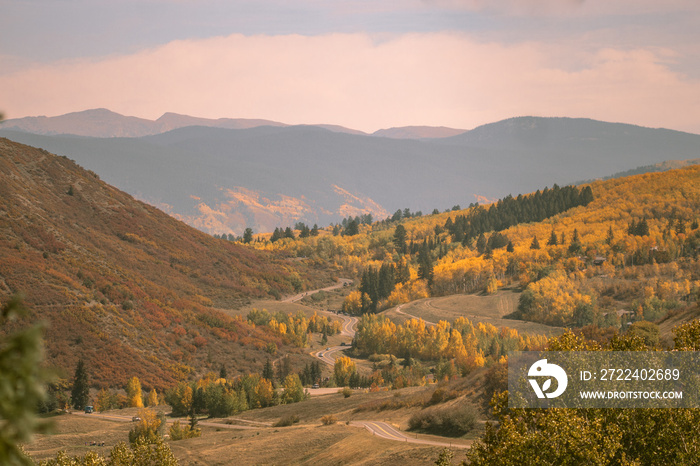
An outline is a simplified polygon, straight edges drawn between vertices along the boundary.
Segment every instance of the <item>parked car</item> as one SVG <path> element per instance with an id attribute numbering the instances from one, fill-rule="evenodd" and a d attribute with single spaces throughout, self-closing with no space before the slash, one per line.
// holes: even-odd
<path id="1" fill-rule="evenodd" d="M 137 416 L 133 416 L 135 417 L 132 417 L 132 421 L 135 422 L 137 422 L 141 420 L 141 418 Z"/>
<path id="2" fill-rule="evenodd" d="M 312 387 L 313 389 L 317 389 L 320 388 L 319 384 L 313 384 Z"/>
<path id="3" fill-rule="evenodd" d="M 94 411 L 94 410 L 93 406 L 89 405 L 91 406 L 85 406 L 84 411 L 87 414 L 93 413 Z"/>

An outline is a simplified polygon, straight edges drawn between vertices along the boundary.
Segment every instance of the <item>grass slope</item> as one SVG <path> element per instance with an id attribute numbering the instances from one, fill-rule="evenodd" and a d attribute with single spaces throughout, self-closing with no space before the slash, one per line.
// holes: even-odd
<path id="1" fill-rule="evenodd" d="M 400 306 L 400 309 L 394 308 L 384 311 L 385 315 L 398 324 L 415 317 L 421 318 L 428 322 L 436 323 L 441 320 L 452 322 L 459 317 L 465 317 L 475 324 L 479 322 L 491 324 L 498 328 L 505 327 L 514 329 L 521 333 L 555 336 L 563 332 L 563 328 L 555 327 L 514 319 L 509 319 L 504 317 L 517 309 L 520 292 L 509 289 L 503 289 L 493 295 L 480 295 L 476 294 L 464 295 L 455 295 L 417 300 Z"/>
<path id="2" fill-rule="evenodd" d="M 60 377 L 70 377 L 79 358 L 85 359 L 93 382 L 99 386 L 123 386 L 129 377 L 137 375 L 146 387 L 164 387 L 194 372 L 217 370 L 224 363 L 231 374 L 261 368 L 265 358 L 262 349 L 271 342 L 281 347 L 281 340 L 220 312 L 216 308 L 236 308 L 252 298 L 269 298 L 293 293 L 296 286 L 314 288 L 317 284 L 311 276 L 323 277 L 322 273 L 308 271 L 303 264 L 208 236 L 102 182 L 94 173 L 84 170 L 66 158 L 58 156 L 0 138 L 0 299 L 4 301 L 14 294 L 23 293 L 32 312 L 29 319 L 46 321 L 47 363 L 58 368 Z"/>

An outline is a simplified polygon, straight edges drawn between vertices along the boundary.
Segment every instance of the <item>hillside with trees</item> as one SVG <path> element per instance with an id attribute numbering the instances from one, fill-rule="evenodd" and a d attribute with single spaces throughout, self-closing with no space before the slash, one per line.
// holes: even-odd
<path id="1" fill-rule="evenodd" d="M 348 235 L 337 229 L 322 230 L 318 236 L 301 239 L 286 239 L 273 243 L 260 241 L 253 244 L 259 249 L 282 250 L 342 269 L 344 274 L 357 277 L 360 286 L 345 299 L 344 310 L 352 314 L 374 313 L 416 299 L 467 293 L 494 294 L 503 286 L 522 290 L 518 309 L 512 317 L 558 326 L 583 328 L 587 326 L 615 330 L 640 320 L 656 322 L 681 312 L 695 302 L 700 288 L 700 230 L 698 225 L 700 206 L 700 167 L 692 166 L 682 169 L 597 182 L 579 188 L 554 186 L 528 195 L 510 196 L 490 205 L 473 205 L 465 210 L 457 209 L 424 215 L 406 210 L 371 225 L 361 225 L 358 235 Z"/>
<path id="2" fill-rule="evenodd" d="M 245 319 L 226 316 L 219 309 L 238 307 L 252 298 L 276 298 L 332 281 L 321 271 L 313 270 L 281 254 L 256 251 L 228 241 L 219 240 L 198 231 L 100 181 L 95 173 L 84 170 L 63 156 L 0 139 L 0 295 L 4 303 L 15 294 L 22 294 L 30 316 L 4 325 L 2 332 L 10 332 L 31 322 L 46 321 L 46 364 L 58 369 L 60 379 L 68 379 L 79 360 L 84 360 L 94 387 L 125 386 L 128 379 L 137 375 L 146 388 L 171 386 L 178 381 L 226 365 L 232 373 L 260 370 L 270 352 L 287 344 L 280 337 L 250 325 Z"/>

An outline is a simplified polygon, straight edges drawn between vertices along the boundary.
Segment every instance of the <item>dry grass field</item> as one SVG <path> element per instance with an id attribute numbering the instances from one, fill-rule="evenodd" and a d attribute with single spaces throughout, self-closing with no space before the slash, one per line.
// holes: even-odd
<path id="1" fill-rule="evenodd" d="M 221 423 L 220 427 L 202 426 L 203 437 L 168 443 L 181 465 L 255 465 L 259 464 L 298 465 L 309 464 L 416 465 L 431 464 L 438 457 L 442 447 L 392 441 L 375 436 L 363 428 L 347 425 L 349 420 L 382 420 L 404 430 L 409 416 L 421 408 L 416 407 L 387 410 L 366 409 L 369 406 L 389 400 L 408 399 L 412 397 L 428 396 L 434 387 L 412 387 L 400 391 L 367 393 L 357 390 L 348 399 L 339 394 L 320 396 L 301 403 L 248 411 L 234 418 L 254 422 L 242 422 L 231 419 L 206 419 L 207 423 Z M 107 456 L 116 443 L 127 440 L 132 423 L 99 418 L 95 416 L 64 415 L 56 417 L 54 433 L 37 436 L 34 442 L 26 445 L 26 450 L 36 460 L 51 458 L 60 450 L 66 450 L 69 455 L 82 455 L 91 450 Z M 299 422 L 290 427 L 269 427 L 261 424 L 270 424 L 288 415 L 298 415 Z M 337 424 L 322 426 L 321 417 L 332 413 L 338 420 Z M 136 413 L 135 408 L 104 413 L 130 417 Z M 419 434 L 419 438 L 446 441 L 444 438 Z M 104 442 L 105 446 L 90 446 L 90 442 Z M 451 440 L 468 445 L 468 439 Z M 456 458 L 461 458 L 461 450 L 455 448 Z M 248 429 L 236 429 L 235 424 L 244 425 Z M 467 437 L 475 438 L 476 433 Z"/>
<path id="2" fill-rule="evenodd" d="M 464 295 L 454 295 L 436 298 L 428 298 L 401 305 L 399 311 L 396 307 L 388 310 L 383 313 L 396 323 L 401 323 L 415 316 L 434 323 L 443 320 L 450 322 L 461 316 L 465 317 L 473 323 L 482 322 L 491 324 L 497 327 L 507 327 L 515 329 L 520 333 L 541 334 L 552 336 L 561 334 L 565 329 L 519 320 L 503 318 L 517 309 L 520 292 L 507 289 L 503 289 L 493 295 L 480 295 L 476 294 Z"/>

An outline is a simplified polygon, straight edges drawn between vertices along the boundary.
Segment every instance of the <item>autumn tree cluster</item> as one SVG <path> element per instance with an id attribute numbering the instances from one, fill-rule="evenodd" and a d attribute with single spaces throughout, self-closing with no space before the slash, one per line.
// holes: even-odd
<path id="1" fill-rule="evenodd" d="M 463 375 L 485 364 L 485 357 L 493 357 L 497 360 L 509 351 L 526 350 L 534 350 L 542 347 L 545 341 L 544 337 L 521 335 L 515 330 L 506 328 L 498 329 L 490 324 L 478 323 L 474 325 L 466 318 L 460 317 L 452 324 L 442 320 L 436 325 L 428 325 L 422 320 L 411 319 L 398 326 L 385 317 L 371 314 L 362 316 L 357 326 L 357 330 L 353 345 L 360 354 L 368 355 L 377 354 L 393 354 L 403 358 L 413 358 L 426 361 L 451 360 Z"/>
<path id="2" fill-rule="evenodd" d="M 330 317 L 320 315 L 316 312 L 308 319 L 301 310 L 295 314 L 279 312 L 272 314 L 265 310 L 252 309 L 247 316 L 248 321 L 259 327 L 266 327 L 273 333 L 282 337 L 285 342 L 300 347 L 305 347 L 310 342 L 310 333 L 321 333 L 327 336 L 338 334 L 341 330 L 341 325 L 340 321 L 331 319 Z"/>

